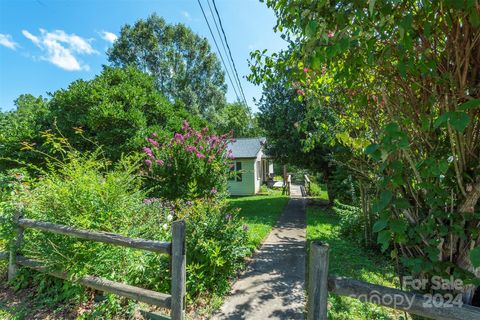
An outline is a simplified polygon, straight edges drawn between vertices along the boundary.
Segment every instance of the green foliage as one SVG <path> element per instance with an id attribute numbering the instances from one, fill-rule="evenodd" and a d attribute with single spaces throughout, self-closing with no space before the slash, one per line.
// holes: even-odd
<path id="1" fill-rule="evenodd" d="M 303 100 L 298 100 L 297 90 L 289 84 L 285 77 L 279 74 L 277 81 L 266 81 L 263 87 L 263 94 L 259 104 L 260 113 L 258 117 L 259 124 L 265 131 L 267 139 L 267 152 L 279 162 L 296 166 L 322 173 L 325 180 L 329 185 L 329 191 L 331 187 L 329 178 L 334 170 L 335 165 L 331 160 L 331 154 L 333 150 L 331 144 L 333 131 L 330 129 L 320 132 L 316 129 L 320 118 L 330 123 L 332 129 L 336 120 L 333 114 L 328 110 L 320 110 L 315 114 L 307 114 L 307 103 Z M 330 193 L 331 201 L 333 201 L 334 194 Z"/>
<path id="2" fill-rule="evenodd" d="M 225 208 L 223 204 L 213 201 L 196 200 L 192 204 L 180 210 L 178 216 L 187 220 L 187 290 L 190 298 L 194 298 L 198 295 L 208 293 L 222 296 L 230 290 L 229 281 L 244 264 L 244 259 L 250 252 L 246 230 L 242 225 L 236 211 Z"/>
<path id="3" fill-rule="evenodd" d="M 309 194 L 310 196 L 317 197 L 326 200 L 328 200 L 328 194 L 324 187 L 323 189 L 321 185 L 322 184 L 320 184 L 313 181 L 310 183 Z"/>
<path id="4" fill-rule="evenodd" d="M 75 151 L 67 151 L 63 162 L 50 164 L 50 169 L 46 174 L 26 188 L 12 199 L 27 218 L 72 226 L 83 229 L 111 232 L 133 237 L 160 240 L 169 239 L 169 226 L 172 219 L 170 208 L 145 204 L 146 193 L 140 190 L 141 180 L 134 174 L 138 167 L 138 162 L 132 162 L 128 159 L 123 159 L 113 168 L 106 162 L 98 159 L 98 154 L 81 154 Z M 25 244 L 21 250 L 25 255 L 42 261 L 52 270 L 61 271 L 67 270 L 73 276 L 88 274 L 95 274 L 117 281 L 126 281 L 132 284 L 142 284 L 164 292 L 168 287 L 165 282 L 159 281 L 158 269 L 168 271 L 168 262 L 163 258 L 160 262 L 155 254 L 88 241 L 80 241 L 74 238 L 42 232 L 27 230 L 25 236 Z"/>
<path id="5" fill-rule="evenodd" d="M 340 1 L 278 1 L 266 0 L 277 16 L 277 28 L 291 44 L 287 51 L 269 56 L 257 50 L 252 56 L 252 79 L 266 84 L 288 80 L 296 85 L 298 100 L 306 103 L 306 113 L 318 121 L 314 129 L 323 135 L 332 123 L 319 117 L 319 108 L 331 110 L 337 117 L 334 142 L 348 148 L 347 157 L 334 153 L 334 159 L 343 163 L 362 187 L 362 212 L 368 212 L 370 193 L 377 198 L 370 208 L 380 221 L 374 224 L 381 250 L 393 249 L 392 257 L 403 263 L 407 273 L 427 278 L 436 275 L 447 277 L 451 275 L 467 281 L 478 281 L 478 274 L 470 253 L 472 247 L 478 246 L 478 211 L 480 192 L 478 156 L 480 149 L 479 79 L 477 75 L 478 47 L 468 45 L 477 42 L 480 22 L 477 3 L 473 1 L 374 1 L 362 2 Z M 471 303 L 474 287 L 468 289 L 466 302 Z"/>
<path id="6" fill-rule="evenodd" d="M 341 216 L 338 215 L 331 211 L 316 207 L 311 207 L 307 209 L 307 241 L 320 241 L 328 243 L 330 247 L 329 268 L 329 272 L 336 275 L 353 278 L 372 283 L 389 287 L 394 287 L 398 286 L 392 265 L 387 262 L 384 256 L 372 252 L 367 250 L 356 241 L 352 241 L 352 237 L 346 237 L 343 232 L 344 225 L 342 223 L 345 211 L 351 212 L 354 208 L 341 205 L 337 202 L 334 208 L 345 209 Z M 347 320 L 354 319 L 401 319 L 403 313 L 390 309 L 371 304 L 366 304 L 355 299 L 330 294 L 328 299 L 329 307 L 329 316 L 332 319 L 343 319 Z"/>
<path id="7" fill-rule="evenodd" d="M 149 146 L 143 148 L 145 157 L 145 169 L 153 189 L 153 193 L 163 198 L 172 199 L 220 198 L 226 195 L 227 189 L 227 179 L 230 173 L 231 151 L 226 148 L 231 140 L 226 134 L 221 136 L 213 134 L 208 134 L 208 127 L 203 128 L 200 132 L 192 128 L 185 120 L 180 131 L 176 133 L 173 138 L 166 140 L 158 140 L 156 133 L 147 139 Z"/>
<path id="8" fill-rule="evenodd" d="M 470 251 L 470 258 L 472 262 L 473 265 L 478 268 L 480 265 L 480 247 L 477 247 Z"/>
<path id="9" fill-rule="evenodd" d="M 17 101 L 17 110 L 7 113 L 0 113 L 0 170 L 11 167 L 16 161 L 44 165 L 43 157 L 36 153 L 30 151 L 34 145 L 42 147 L 42 132 L 49 130 L 53 132 L 60 132 L 79 151 L 91 151 L 101 146 L 107 159 L 118 161 L 123 154 L 141 150 L 145 137 L 155 132 L 162 138 L 170 137 L 181 124 L 183 119 L 187 119 L 195 126 L 203 124 L 202 120 L 190 114 L 179 105 L 173 105 L 156 89 L 154 78 L 132 67 L 120 68 L 105 67 L 100 75 L 89 81 L 79 80 L 72 82 L 67 89 L 62 89 L 53 93 L 49 101 L 28 95 L 20 97 Z"/>
<path id="10" fill-rule="evenodd" d="M 41 140 L 38 133 L 46 128 L 48 123 L 49 113 L 47 100 L 41 97 L 35 97 L 29 94 L 25 94 L 18 97 L 15 101 L 16 111 L 4 112 L 0 112 L 0 172 L 15 167 L 16 163 L 5 159 L 6 158 L 28 162 L 36 162 L 35 156 L 21 151 L 22 143 L 27 142 L 34 144 L 39 144 Z"/>
<path id="11" fill-rule="evenodd" d="M 208 119 L 212 119 L 225 105 L 225 96 L 226 88 L 223 71 L 215 54 L 211 50 L 207 40 L 193 33 L 191 29 L 182 24 L 170 25 L 162 18 L 154 14 L 143 20 L 137 20 L 133 26 L 127 24 L 122 27 L 120 35 L 108 52 L 108 59 L 114 66 L 126 66 L 133 65 L 145 72 L 152 75 L 155 79 L 157 88 L 171 101 L 177 102 L 196 115 L 201 115 Z"/>
<path id="12" fill-rule="evenodd" d="M 126 67 L 125 69 L 105 67 L 101 74 L 89 81 L 78 80 L 72 83 L 68 89 L 55 92 L 49 104 L 52 122 L 55 118 L 57 127 L 74 146 L 81 150 L 93 150 L 95 146 L 86 142 L 84 136 L 102 146 L 107 157 L 113 160 L 118 160 L 122 155 L 136 150 L 140 151 L 145 136 L 155 132 L 162 138 L 171 136 L 175 128 L 179 127 L 183 119 L 191 120 L 196 125 L 198 120 L 188 114 L 184 109 L 170 104 L 156 89 L 153 77 L 145 74 L 132 67 Z"/>
<path id="13" fill-rule="evenodd" d="M 366 216 L 362 212 L 362 208 L 351 205 L 348 205 L 336 200 L 333 207 L 332 206 L 332 210 L 339 218 L 339 233 L 345 238 L 353 240 L 357 243 L 369 248 L 373 247 L 366 241 L 370 240 L 365 235 L 365 231 L 368 226 L 368 221 L 366 221 Z M 375 230 L 376 226 L 375 224 L 372 231 L 379 232 Z"/>
<path id="14" fill-rule="evenodd" d="M 176 219 L 186 219 L 187 225 L 188 298 L 193 302 L 199 295 L 220 294 L 228 291 L 228 280 L 243 263 L 244 257 L 250 253 L 246 233 L 235 212 L 225 208 L 224 203 L 214 200 L 179 201 L 171 202 L 155 198 L 147 198 L 147 192 L 141 189 L 143 178 L 137 174 L 140 167 L 140 159 L 136 156 L 122 158 L 114 165 L 101 157 L 101 151 L 80 153 L 60 139 L 50 136 L 49 144 L 60 144 L 57 150 L 61 155 L 62 161 L 53 158 L 48 161 L 48 169 L 36 180 L 26 183 L 19 181 L 12 188 L 17 191 L 8 199 L 8 206 L 0 212 L 0 218 L 10 219 L 18 209 L 28 218 L 71 226 L 76 228 L 116 233 L 130 237 L 166 241 L 171 241 L 171 223 Z M 27 229 L 21 254 L 40 261 L 53 271 L 67 271 L 72 278 L 89 274 L 161 292 L 170 292 L 170 277 L 168 257 L 145 251 L 130 249 L 44 232 Z M 113 301 L 94 311 L 107 317 L 115 310 Z M 2 223 L 2 239 L 12 240 L 12 232 L 4 232 Z"/>
<path id="15" fill-rule="evenodd" d="M 233 132 L 233 136 L 237 138 L 248 137 L 256 137 L 263 136 L 263 131 L 258 127 L 257 118 L 253 115 L 248 107 L 242 103 L 237 102 L 235 103 L 230 103 L 218 113 L 218 119 L 213 122 L 217 123 L 215 130 L 220 133 L 228 133 Z"/>

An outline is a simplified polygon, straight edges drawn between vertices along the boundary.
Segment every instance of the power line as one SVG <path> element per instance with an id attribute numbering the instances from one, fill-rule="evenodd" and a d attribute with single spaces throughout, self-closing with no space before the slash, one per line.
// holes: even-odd
<path id="1" fill-rule="evenodd" d="M 212 0 L 220 25 L 220 27 L 222 31 L 229 54 L 231 60 L 234 68 L 235 74 L 239 83 L 240 83 L 240 82 L 236 66 L 232 56 L 230 48 L 228 42 L 223 26 L 221 18 L 216 5 L 215 0 Z M 246 101 L 242 85 L 240 84 L 240 87 L 241 93 L 246 104 Z"/>
<path id="2" fill-rule="evenodd" d="M 207 0 L 207 3 L 211 14 L 213 18 L 214 23 L 223 48 L 225 53 L 227 57 L 227 60 L 229 63 L 231 73 L 234 74 L 234 68 L 232 64 L 231 60 L 228 59 L 228 54 L 226 46 L 221 34 L 220 31 L 219 27 L 217 23 L 217 20 L 210 4 L 210 0 Z M 237 87 L 239 90 L 240 93 L 241 91 L 241 84 L 237 76 L 233 78 L 236 80 Z M 244 98 L 244 102 L 246 105 L 246 102 Z"/>
<path id="3" fill-rule="evenodd" d="M 231 83 L 238 101 L 239 100 L 240 100 L 239 96 L 237 92 L 233 81 L 229 73 L 222 55 L 215 38 L 209 23 L 202 5 L 200 1 L 201 0 L 197 0 L 198 3 L 201 9 L 203 15 L 206 22 L 211 35 L 213 39 L 215 45 L 220 56 L 222 63 L 223 64 L 228 77 Z"/>

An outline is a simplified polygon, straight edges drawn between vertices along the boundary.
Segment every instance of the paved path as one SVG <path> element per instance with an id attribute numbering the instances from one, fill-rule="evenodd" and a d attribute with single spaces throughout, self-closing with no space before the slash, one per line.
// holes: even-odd
<path id="1" fill-rule="evenodd" d="M 285 208 L 277 226 L 272 230 L 259 251 L 254 257 L 246 271 L 233 286 L 232 291 L 219 311 L 212 319 L 218 320 L 229 319 L 250 319 L 254 320 L 273 319 L 283 319 L 287 320 L 304 319 L 303 313 L 305 304 L 304 288 L 305 274 L 305 239 L 306 235 L 305 208 L 305 199 L 301 199 L 302 195 L 300 186 L 292 185 L 291 192 L 291 199 Z"/>

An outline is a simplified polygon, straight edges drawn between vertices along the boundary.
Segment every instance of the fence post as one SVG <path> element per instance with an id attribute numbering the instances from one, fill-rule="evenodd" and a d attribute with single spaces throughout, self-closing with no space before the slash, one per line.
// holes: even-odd
<path id="1" fill-rule="evenodd" d="M 327 320 L 328 281 L 329 253 L 329 245 L 325 243 L 313 241 L 310 246 L 309 270 L 308 293 L 308 309 L 307 320 Z"/>
<path id="2" fill-rule="evenodd" d="M 171 302 L 171 320 L 184 320 L 185 316 L 185 305 L 186 283 L 186 254 L 185 231 L 185 221 L 183 220 L 176 221 L 172 223 L 172 269 L 171 292 L 172 299 Z"/>
<path id="3" fill-rule="evenodd" d="M 14 215 L 15 233 L 15 238 L 11 241 L 10 246 L 9 258 L 8 271 L 8 282 L 14 279 L 18 271 L 18 266 L 16 261 L 17 259 L 17 253 L 21 246 L 23 241 L 24 228 L 18 225 L 18 222 L 21 217 L 21 212 L 19 211 Z"/>

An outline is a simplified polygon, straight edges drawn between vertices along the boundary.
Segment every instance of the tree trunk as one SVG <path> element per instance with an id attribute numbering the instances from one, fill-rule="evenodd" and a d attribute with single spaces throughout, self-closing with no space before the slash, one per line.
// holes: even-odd
<path id="1" fill-rule="evenodd" d="M 478 278 L 480 278 L 480 268 L 475 268 L 471 262 L 469 254 L 472 249 L 480 244 L 480 237 L 473 239 L 469 237 L 465 240 L 459 240 L 458 258 L 456 260 L 456 264 L 462 269 L 473 273 Z M 475 213 L 475 208 L 480 198 L 480 179 L 476 184 L 467 186 L 467 196 L 464 202 L 459 209 L 459 213 L 471 214 Z M 464 287 L 463 297 L 464 303 L 471 305 L 477 286 L 469 285 Z M 476 228 L 480 227 L 480 222 L 473 222 L 476 224 Z"/>

